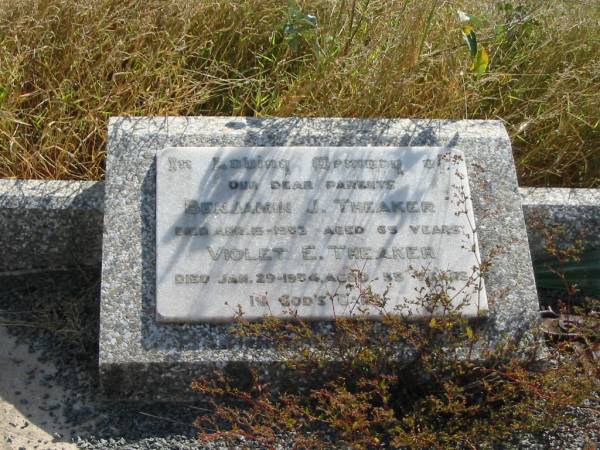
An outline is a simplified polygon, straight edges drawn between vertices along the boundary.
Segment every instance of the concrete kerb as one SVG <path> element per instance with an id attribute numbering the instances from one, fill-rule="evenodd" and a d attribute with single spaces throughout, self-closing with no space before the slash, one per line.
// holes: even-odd
<path id="1" fill-rule="evenodd" d="M 573 245 L 578 240 L 583 240 L 583 246 L 586 251 L 600 249 L 600 189 L 539 188 L 521 188 L 520 191 L 532 257 L 534 261 L 543 257 L 545 253 L 543 237 L 537 228 L 540 224 L 546 227 L 562 226 L 563 230 L 560 237 L 564 245 Z"/>
<path id="2" fill-rule="evenodd" d="M 100 266 L 101 262 L 104 197 L 104 182 L 19 180 L 3 179 L 0 183 L 0 247 L 2 251 L 0 255 L 0 274 L 26 270 L 53 270 L 79 266 Z"/>

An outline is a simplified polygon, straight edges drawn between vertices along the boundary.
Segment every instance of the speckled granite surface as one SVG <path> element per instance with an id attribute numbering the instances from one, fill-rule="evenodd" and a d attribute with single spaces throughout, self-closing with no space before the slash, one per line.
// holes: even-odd
<path id="1" fill-rule="evenodd" d="M 555 230 L 557 239 L 566 246 L 571 246 L 576 240 L 581 240 L 584 250 L 600 249 L 600 189 L 537 188 L 521 188 L 523 209 L 527 225 L 531 251 L 534 259 L 543 258 L 545 241 L 540 229 Z"/>
<path id="2" fill-rule="evenodd" d="M 87 182 L 20 180 L 0 180 L 0 244 L 2 251 L 0 258 L 0 273 L 22 270 L 69 267 L 80 265 L 98 265 L 101 255 L 101 243 L 104 187 L 102 183 Z"/>
<path id="3" fill-rule="evenodd" d="M 198 117 L 194 118 L 119 118 L 110 120 L 109 131 L 104 229 L 100 347 L 100 369 L 104 386 L 109 393 L 143 398 L 149 390 L 157 397 L 185 389 L 190 379 L 207 369 L 232 363 L 241 371 L 250 366 L 275 368 L 282 357 L 271 348 L 258 346 L 231 335 L 229 325 L 201 324 L 157 324 L 154 319 L 155 304 L 154 285 L 155 261 L 155 153 L 166 146 L 196 146 L 345 145 L 446 146 L 461 149 L 466 155 L 481 248 L 485 260 L 500 247 L 486 280 L 490 310 L 488 326 L 490 340 L 495 341 L 506 335 L 516 335 L 526 330 L 535 319 L 538 305 L 522 211 L 508 135 L 500 122 L 490 121 L 372 120 L 346 119 L 260 119 Z"/>

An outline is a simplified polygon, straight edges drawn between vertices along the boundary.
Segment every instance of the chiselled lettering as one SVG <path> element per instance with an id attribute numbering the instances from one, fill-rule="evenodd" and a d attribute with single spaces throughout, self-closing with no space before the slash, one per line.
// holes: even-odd
<path id="1" fill-rule="evenodd" d="M 334 199 L 333 203 L 338 206 L 340 213 L 390 213 L 394 214 L 403 213 L 435 213 L 435 208 L 434 203 L 429 201 L 355 201 L 344 199 Z"/>
<path id="2" fill-rule="evenodd" d="M 435 251 L 433 247 L 426 246 L 422 247 L 411 246 L 405 247 L 376 248 L 370 247 L 358 247 L 342 245 L 331 245 L 326 248 L 333 254 L 336 259 L 364 260 L 377 259 L 391 259 L 395 260 L 404 259 L 435 259 Z"/>
<path id="3" fill-rule="evenodd" d="M 283 255 L 288 250 L 280 247 L 272 248 L 255 248 L 251 249 L 247 248 L 228 248 L 222 247 L 214 248 L 208 245 L 207 249 L 208 253 L 213 261 L 217 261 L 221 260 L 226 261 L 239 261 L 243 260 L 248 261 L 262 261 L 281 260 Z"/>
<path id="4" fill-rule="evenodd" d="M 461 151 L 439 148 L 405 147 L 298 147 L 293 126 L 287 135 L 277 135 L 291 143 L 290 147 L 235 147 L 169 148 L 157 156 L 156 229 L 157 320 L 183 322 L 226 321 L 240 310 L 246 319 L 256 319 L 268 314 L 285 317 L 292 313 L 304 318 L 329 320 L 333 315 L 346 316 L 372 308 L 363 293 L 385 294 L 391 312 L 427 284 L 438 281 L 452 287 L 452 299 L 486 305 L 478 290 L 483 284 L 473 274 L 473 268 L 479 263 L 468 180 L 464 174 L 466 167 Z M 246 130 L 262 144 L 267 144 L 269 131 L 256 128 L 250 124 Z M 238 141 L 243 136 L 233 133 L 231 138 Z M 416 316 L 424 313 L 409 306 Z"/>
<path id="5" fill-rule="evenodd" d="M 204 215 L 209 214 L 292 214 L 292 202 L 238 202 L 208 202 L 186 199 L 184 210 L 185 214 L 192 215 L 200 214 Z"/>

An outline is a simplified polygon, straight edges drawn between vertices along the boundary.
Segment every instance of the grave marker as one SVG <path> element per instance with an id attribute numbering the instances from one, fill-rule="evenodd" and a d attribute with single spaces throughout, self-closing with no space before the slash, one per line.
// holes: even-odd
<path id="1" fill-rule="evenodd" d="M 286 295 L 285 284 L 295 284 L 289 296 L 304 297 L 301 285 L 309 292 L 318 296 L 321 288 L 333 291 L 335 282 L 298 282 L 298 274 L 318 272 L 319 277 L 357 262 L 375 266 L 366 270 L 370 277 L 384 279 L 386 272 L 394 274 L 395 260 L 373 259 L 379 249 L 399 248 L 396 254 L 404 271 L 409 254 L 432 259 L 439 268 L 463 272 L 467 264 L 454 250 L 435 253 L 438 248 L 455 245 L 452 235 L 444 234 L 460 223 L 449 221 L 450 214 L 440 216 L 445 220 L 430 220 L 439 213 L 440 196 L 425 196 L 433 190 L 414 191 L 417 182 L 403 184 L 396 167 L 385 167 L 397 176 L 393 180 L 386 171 L 382 180 L 366 175 L 377 169 L 339 168 L 316 174 L 329 160 L 384 160 L 378 152 L 401 159 L 404 176 L 422 179 L 425 168 L 415 169 L 430 152 L 449 151 L 459 156 L 462 151 L 464 168 L 459 171 L 472 203 L 481 259 L 490 268 L 485 272 L 485 298 L 480 296 L 480 310 L 487 299 L 487 320 L 476 322 L 484 328 L 486 345 L 493 345 L 526 333 L 537 319 L 538 302 L 509 138 L 500 121 L 300 119 L 299 118 L 256 119 L 226 117 L 111 118 L 106 163 L 100 338 L 100 381 L 107 394 L 131 399 L 172 399 L 189 397 L 189 381 L 215 368 L 237 367 L 237 374 L 250 368 L 267 371 L 275 383 L 281 375 L 284 356 L 269 344 L 238 336 L 225 318 L 232 317 L 237 304 L 244 301 L 246 309 L 257 284 L 273 285 L 259 290 L 273 296 L 273 302 Z M 178 200 L 176 192 L 186 192 L 185 170 L 200 170 L 199 157 L 176 157 L 173 181 L 163 184 L 162 152 L 205 152 L 208 161 L 224 148 L 253 149 L 263 160 L 290 160 L 289 182 L 275 174 L 285 167 L 276 168 L 268 177 L 226 177 Z M 202 275 L 247 275 L 254 283 L 226 283 L 228 287 L 210 291 L 193 287 Z M 176 274 L 183 275 L 183 284 L 164 290 L 156 270 L 174 283 Z M 330 213 L 300 214 L 315 199 Z M 306 226 L 306 236 L 275 235 L 274 229 L 289 234 L 290 227 Z M 327 318 L 326 312 L 312 306 L 298 310 L 316 318 Z M 378 226 L 397 226 L 401 239 L 378 231 Z M 219 165 L 228 162 L 230 168 L 222 172 L 240 171 L 231 162 L 240 158 L 220 156 Z M 314 321 L 315 332 L 328 333 L 328 321 Z M 261 195 L 281 189 L 275 202 L 269 205 Z M 358 181 L 394 181 L 389 193 L 385 183 L 370 183 L 360 190 Z M 257 283 L 257 274 L 272 274 L 273 283 Z M 241 202 L 233 206 L 221 196 L 239 196 Z M 410 224 L 432 234 L 416 234 L 412 237 Z M 327 190 L 327 182 L 343 181 L 342 187 Z M 172 242 L 163 242 L 163 232 L 171 227 Z M 394 212 L 400 219 L 385 209 L 393 209 L 390 201 L 403 202 Z M 181 251 L 170 270 L 170 252 Z M 231 304 L 231 316 L 223 313 L 224 300 Z M 263 227 L 263 236 L 252 235 L 252 227 Z M 203 219 L 213 235 L 202 236 Z M 198 247 L 198 257 L 188 258 L 186 252 Z M 220 305 L 216 310 L 197 308 L 195 305 Z M 476 302 L 470 298 L 471 316 L 476 316 Z M 212 263 L 223 262 L 236 270 L 224 269 Z M 162 215 L 163 199 L 172 213 Z M 429 245 L 430 239 L 443 239 L 444 244 Z M 196 177 L 190 187 L 204 187 Z M 234 214 L 232 211 L 261 211 L 260 213 Z M 238 226 L 251 234 L 236 235 Z M 423 248 L 434 247 L 434 259 Z M 245 190 L 252 180 L 259 187 Z M 229 181 L 242 182 L 230 190 Z M 267 157 L 267 152 L 277 151 L 277 157 Z M 413 151 L 415 160 L 403 158 Z"/>

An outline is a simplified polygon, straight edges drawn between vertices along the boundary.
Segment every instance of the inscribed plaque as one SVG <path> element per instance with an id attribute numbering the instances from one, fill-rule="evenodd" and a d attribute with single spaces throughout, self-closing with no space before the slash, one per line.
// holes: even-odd
<path id="1" fill-rule="evenodd" d="M 307 319 L 324 319 L 361 314 L 375 315 L 383 303 L 388 311 L 428 317 L 427 300 L 438 299 L 433 314 L 442 313 L 443 291 L 452 305 L 462 304 L 461 313 L 473 317 L 487 310 L 487 298 L 479 272 L 480 259 L 466 168 L 463 152 L 436 147 L 174 147 L 158 152 L 156 196 L 156 270 L 157 320 L 164 322 L 229 321 L 240 311 L 248 320 L 269 314 L 285 317 L 295 314 Z"/>

